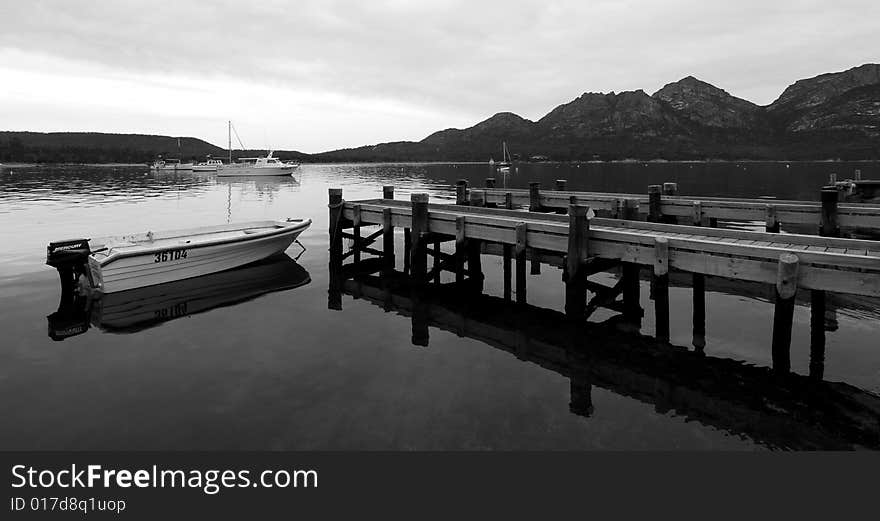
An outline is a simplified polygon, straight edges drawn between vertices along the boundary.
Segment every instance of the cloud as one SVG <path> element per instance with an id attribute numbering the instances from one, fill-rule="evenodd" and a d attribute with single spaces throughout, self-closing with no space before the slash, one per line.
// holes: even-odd
<path id="1" fill-rule="evenodd" d="M 4 6 L 4 29 L 0 36 L 0 50 L 54 58 L 73 68 L 144 80 L 186 78 L 189 86 L 224 93 L 226 82 L 272 88 L 278 105 L 285 105 L 285 92 L 305 104 L 309 94 L 346 100 L 352 108 L 394 106 L 410 131 L 425 129 L 424 135 L 401 132 L 399 139 L 420 139 L 432 130 L 412 119 L 430 113 L 429 121 L 446 120 L 448 126 L 469 125 L 495 112 L 509 110 L 533 119 L 586 91 L 654 90 L 689 73 L 754 102 L 767 104 L 796 79 L 877 60 L 869 51 L 875 47 L 875 20 L 880 19 L 880 4 L 872 1 L 800 2 L 598 1 L 525 1 L 481 2 L 452 0 L 347 2 L 310 0 L 302 1 L 109 2 L 32 0 Z M 362 143 L 375 142 L 369 124 L 360 133 Z M 328 118 L 324 126 L 347 124 Z"/>

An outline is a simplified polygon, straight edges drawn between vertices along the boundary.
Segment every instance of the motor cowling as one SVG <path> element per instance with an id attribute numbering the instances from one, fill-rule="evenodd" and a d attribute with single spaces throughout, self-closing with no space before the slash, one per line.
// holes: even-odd
<path id="1" fill-rule="evenodd" d="M 75 239 L 70 240 L 51 242 L 47 247 L 47 257 L 46 264 L 54 267 L 58 269 L 69 267 L 82 266 L 88 262 L 88 258 L 91 253 L 88 239 Z"/>

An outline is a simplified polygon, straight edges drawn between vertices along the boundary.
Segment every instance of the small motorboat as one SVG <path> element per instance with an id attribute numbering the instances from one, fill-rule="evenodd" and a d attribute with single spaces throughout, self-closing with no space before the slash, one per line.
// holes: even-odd
<path id="1" fill-rule="evenodd" d="M 106 294 L 196 277 L 243 266 L 285 251 L 312 222 L 308 218 L 283 221 L 257 221 L 161 232 L 149 232 L 123 236 L 94 239 L 78 239 L 53 242 L 47 246 L 47 264 L 56 268 L 59 272 L 63 287 L 78 286 L 82 289 Z"/>
<path id="2" fill-rule="evenodd" d="M 154 162 L 151 166 L 151 170 L 159 172 L 160 171 L 192 171 L 194 166 L 192 163 L 183 163 L 177 159 L 169 159 L 161 160 L 161 159 Z"/>

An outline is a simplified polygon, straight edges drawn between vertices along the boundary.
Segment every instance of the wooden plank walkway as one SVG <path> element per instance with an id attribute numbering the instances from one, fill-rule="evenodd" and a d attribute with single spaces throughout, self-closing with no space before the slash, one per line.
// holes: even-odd
<path id="1" fill-rule="evenodd" d="M 798 265 L 794 281 L 799 288 L 880 297 L 880 242 L 840 238 L 742 231 L 737 230 L 596 218 L 589 222 L 588 247 L 589 256 L 651 266 L 666 262 L 668 267 L 692 273 L 771 284 L 779 283 L 780 258 L 787 254 L 795 254 Z M 570 216 L 454 205 L 428 204 L 425 232 L 490 242 L 563 254 L 569 252 Z M 384 225 L 387 210 L 391 226 L 413 228 L 413 205 L 409 202 L 386 199 L 344 201 L 341 215 L 361 225 Z"/>
<path id="2" fill-rule="evenodd" d="M 812 201 L 660 195 L 660 215 L 683 219 L 689 222 L 699 222 L 700 218 L 739 221 L 762 221 L 771 226 L 775 224 L 812 225 L 817 231 L 822 222 L 822 204 L 817 201 Z M 485 202 L 503 207 L 507 204 L 517 207 L 526 207 L 564 210 L 573 202 L 617 215 L 629 200 L 639 214 L 646 216 L 650 211 L 650 195 L 638 194 L 545 190 L 536 189 L 533 185 L 533 189 L 468 189 L 467 198 L 473 197 L 471 192 L 478 192 Z M 843 203 L 836 206 L 837 223 L 840 227 L 880 234 L 880 205 Z"/>
<path id="3" fill-rule="evenodd" d="M 852 386 L 794 374 L 781 379 L 775 370 L 697 353 L 682 347 L 669 345 L 638 333 L 618 330 L 614 324 L 572 323 L 560 312 L 534 306 L 518 304 L 453 285 L 423 287 L 398 272 L 386 272 L 381 275 L 359 275 L 343 282 L 338 290 L 387 310 L 412 318 L 414 344 L 428 345 L 429 326 L 476 340 L 571 379 L 570 411 L 581 416 L 593 415 L 592 386 L 600 387 L 697 421 L 749 438 L 772 447 L 811 449 L 850 448 L 863 447 L 880 448 L 880 398 Z"/>

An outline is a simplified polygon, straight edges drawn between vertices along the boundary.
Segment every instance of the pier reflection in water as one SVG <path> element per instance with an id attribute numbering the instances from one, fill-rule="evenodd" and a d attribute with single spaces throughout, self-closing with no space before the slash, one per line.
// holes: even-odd
<path id="1" fill-rule="evenodd" d="M 95 298 L 79 294 L 69 288 L 63 290 L 58 310 L 47 317 L 50 338 L 60 340 L 86 332 L 91 325 L 107 332 L 118 333 L 133 333 L 172 320 L 247 301 L 268 293 L 300 287 L 310 282 L 309 273 L 293 259 L 285 254 L 239 268 L 194 278 L 105 295 Z"/>
<path id="2" fill-rule="evenodd" d="M 329 306 L 342 311 L 341 297 L 343 293 L 412 319 L 412 344 L 429 347 L 431 327 L 474 339 L 569 378 L 571 391 L 569 410 L 574 414 L 589 418 L 594 412 L 591 390 L 594 386 L 653 405 L 658 413 L 669 413 L 738 435 L 745 435 L 768 447 L 794 449 L 839 449 L 862 448 L 880 449 L 880 397 L 844 383 L 834 383 L 728 359 L 706 356 L 701 352 L 663 342 L 643 334 L 622 314 L 600 323 L 571 321 L 564 313 L 485 294 L 477 280 L 439 284 L 419 284 L 400 271 L 386 269 L 374 274 L 368 273 L 379 264 L 361 260 L 360 266 L 337 267 L 337 276 L 331 275 Z"/>

